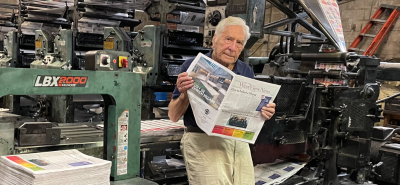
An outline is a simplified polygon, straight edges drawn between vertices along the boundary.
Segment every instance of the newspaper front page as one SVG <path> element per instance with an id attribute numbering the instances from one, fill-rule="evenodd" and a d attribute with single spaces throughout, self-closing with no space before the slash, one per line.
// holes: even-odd
<path id="1" fill-rule="evenodd" d="M 189 67 L 187 71 L 194 81 L 193 87 L 188 90 L 189 100 L 198 126 L 208 135 L 221 137 L 238 140 L 249 143 L 254 143 L 263 125 L 265 119 L 261 114 L 261 109 L 269 103 L 273 101 L 280 89 L 279 85 L 259 81 L 242 76 L 237 75 L 227 68 L 214 61 L 200 52 Z"/>

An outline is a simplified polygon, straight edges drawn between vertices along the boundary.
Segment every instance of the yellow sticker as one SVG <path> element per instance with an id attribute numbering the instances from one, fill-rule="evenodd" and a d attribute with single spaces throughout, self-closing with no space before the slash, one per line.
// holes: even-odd
<path id="1" fill-rule="evenodd" d="M 241 138 L 242 138 L 245 132 L 246 131 L 238 130 L 236 129 L 233 134 L 232 136 L 234 137 Z"/>
<path id="2" fill-rule="evenodd" d="M 126 56 L 119 56 L 119 67 L 122 67 L 127 68 L 128 66 L 127 61 L 128 61 Z"/>
<path id="3" fill-rule="evenodd" d="M 114 38 L 110 37 L 111 38 L 107 38 L 104 42 L 104 49 L 114 49 Z"/>
<path id="4" fill-rule="evenodd" d="M 39 38 L 35 41 L 35 48 L 41 48 L 42 46 L 42 40 L 43 39 Z"/>

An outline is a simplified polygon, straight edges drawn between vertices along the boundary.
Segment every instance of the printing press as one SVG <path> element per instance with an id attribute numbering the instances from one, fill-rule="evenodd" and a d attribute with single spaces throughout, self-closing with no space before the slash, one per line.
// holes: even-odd
<path id="1" fill-rule="evenodd" d="M 280 35 L 280 43 L 271 51 L 269 64 L 265 65 L 261 74 L 255 77 L 260 80 L 282 85 L 275 102 L 277 106 L 275 118 L 267 121 L 256 143 L 252 148 L 253 163 L 257 164 L 275 161 L 278 157 L 297 156 L 304 157 L 308 162 L 308 166 L 295 176 L 283 184 L 366 184 L 375 183 L 380 184 L 399 183 L 394 173 L 386 173 L 396 165 L 397 157 L 396 144 L 390 144 L 390 138 L 398 129 L 374 127 L 374 123 L 382 119 L 381 113 L 382 109 L 377 100 L 380 86 L 378 80 L 386 81 L 397 80 L 390 74 L 399 69 L 399 65 L 394 64 L 390 66 L 382 62 L 377 58 L 364 56 L 346 52 L 341 35 L 334 30 L 317 1 L 309 0 L 289 1 L 267 0 L 274 6 L 287 15 L 288 18 L 264 25 L 264 34 Z M 297 29 L 301 26 L 310 33 L 300 33 Z M 279 26 L 286 26 L 285 30 L 278 30 Z M 312 24 L 306 21 L 307 17 L 311 18 Z M 328 64 L 337 68 L 327 69 Z"/>
<path id="2" fill-rule="evenodd" d="M 110 102 L 99 93 L 89 94 L 85 92 L 75 93 L 55 93 L 60 85 L 78 88 L 85 79 L 86 74 L 111 74 L 118 78 L 121 72 L 134 74 L 140 76 L 141 81 L 129 80 L 122 83 L 139 85 L 143 88 L 134 87 L 135 91 L 124 91 L 134 93 L 135 97 L 143 100 L 137 106 L 142 112 L 135 111 L 142 116 L 142 123 L 135 121 L 133 124 L 142 128 L 139 147 L 134 149 L 132 162 L 128 162 L 133 171 L 128 171 L 128 175 L 117 175 L 120 169 L 113 168 L 111 179 L 117 182 L 129 178 L 141 176 L 159 183 L 174 181 L 186 181 L 185 165 L 171 166 L 167 163 L 171 155 L 182 162 L 179 146 L 183 131 L 183 123 L 174 123 L 161 117 L 155 118 L 154 107 L 168 107 L 167 101 L 155 101 L 155 92 L 172 92 L 181 64 L 188 58 L 200 52 L 206 53 L 210 50 L 202 47 L 203 34 L 189 31 L 194 27 L 182 24 L 185 19 L 179 20 L 167 18 L 166 14 L 187 16 L 191 11 L 198 15 L 204 15 L 205 7 L 203 1 L 177 2 L 156 2 L 146 1 L 133 3 L 123 1 L 116 3 L 110 3 L 106 1 L 75 1 L 62 2 L 44 1 L 21 1 L 19 5 L 1 4 L 12 9 L 19 9 L 20 14 L 15 11 L 4 15 L 6 24 L 9 28 L 3 41 L 5 50 L 2 56 L 2 76 L 5 71 L 14 71 L 10 68 L 32 68 L 22 70 L 26 73 L 45 72 L 51 72 L 54 76 L 38 76 L 33 80 L 34 86 L 29 94 L 15 94 L 3 97 L 3 106 L 11 110 L 13 114 L 5 113 L 1 119 L 7 120 L 7 146 L 1 155 L 50 151 L 76 148 L 87 154 L 107 159 L 119 164 L 110 154 L 111 145 L 107 144 L 111 127 L 105 123 L 109 119 Z M 147 26 L 135 32 L 134 28 L 142 21 L 135 19 L 135 10 L 144 10 L 152 20 L 160 21 L 161 25 Z M 29 32 L 30 61 L 22 63 L 21 56 L 25 53 L 20 50 L 23 46 L 20 41 L 25 41 L 24 32 Z M 172 30 L 167 27 L 167 23 L 181 23 L 180 30 Z M 119 85 L 120 81 L 104 85 L 104 89 Z M 81 74 L 80 79 L 70 78 L 74 71 Z M 46 94 L 34 89 L 49 88 Z M 164 3 L 170 4 L 170 10 L 163 10 Z M 71 70 L 70 76 L 59 76 Z M 99 78 L 95 83 L 104 77 L 91 77 Z M 92 79 L 86 78 L 88 83 Z M 135 156 L 141 155 L 140 159 Z M 161 85 L 166 83 L 171 85 Z"/>
<path id="3" fill-rule="evenodd" d="M 400 184 L 399 169 L 400 145 L 391 143 L 390 138 L 398 129 L 373 126 L 382 118 L 380 103 L 385 100 L 378 100 L 380 81 L 398 81 L 399 64 L 381 62 L 379 58 L 365 56 L 347 52 L 341 37 L 329 23 L 328 19 L 316 0 L 266 0 L 285 14 L 286 19 L 264 25 L 266 2 L 261 0 L 207 0 L 207 7 L 203 1 L 182 1 L 178 0 L 160 1 L 121 1 L 111 4 L 106 1 L 68 1 L 63 3 L 50 1 L 22 1 L 17 5 L 1 4 L 4 8 L 15 9 L 0 17 L 2 29 L 6 27 L 0 62 L 0 85 L 10 87 L 13 91 L 0 91 L 3 96 L 3 103 L 13 114 L 0 111 L 1 155 L 17 154 L 77 148 L 88 154 L 113 161 L 112 179 L 117 181 L 138 176 L 160 183 L 186 182 L 185 169 L 183 165 L 169 165 L 182 157 L 179 146 L 183 131 L 183 122 L 175 123 L 156 117 L 154 110 L 158 107 L 167 107 L 168 101 L 156 101 L 155 92 L 172 92 L 181 65 L 187 58 L 210 51 L 216 26 L 220 20 L 228 16 L 237 16 L 245 19 L 250 28 L 251 36 L 242 53 L 242 59 L 254 69 L 258 80 L 281 85 L 281 89 L 275 100 L 277 106 L 275 116 L 265 124 L 255 144 L 251 146 L 254 165 L 273 162 L 280 158 L 299 159 L 308 162 L 307 166 L 282 184 Z M 129 141 L 135 143 L 132 149 L 132 170 L 125 176 L 115 175 L 117 159 L 112 157 L 114 143 L 109 143 L 116 125 L 110 121 L 124 114 L 124 109 L 114 110 L 115 99 L 102 95 L 103 90 L 109 92 L 120 85 L 135 93 L 128 97 L 138 101 L 131 109 L 135 116 L 129 128 Z M 280 42 L 267 57 L 251 57 L 250 50 L 258 40 L 264 38 L 265 34 L 280 36 Z M 173 16 L 204 15 L 204 33 L 169 29 L 185 22 Z M 147 25 L 135 32 L 134 28 L 142 21 L 135 19 L 135 10 L 144 10 L 153 21 L 159 21 L 160 25 Z M 86 75 L 90 93 L 77 90 L 83 83 Z M 11 79 L 27 77 L 28 81 L 17 85 Z M 91 82 L 103 86 L 106 90 L 90 86 Z M 76 88 L 59 88 L 59 84 Z M 299 32 L 299 27 L 304 28 L 308 33 Z M 132 73 L 132 80 L 124 73 Z M 55 81 L 64 76 L 64 81 Z M 114 98 L 121 99 L 117 93 Z M 7 71 L 15 73 L 9 76 Z M 130 88 L 126 84 L 135 86 Z"/>
<path id="4" fill-rule="evenodd" d="M 399 129 L 380 127 L 374 127 L 374 123 L 384 118 L 381 115 L 382 109 L 380 103 L 388 99 L 398 96 L 397 94 L 382 100 L 377 100 L 379 95 L 380 81 L 396 81 L 400 79 L 395 74 L 400 69 L 398 64 L 380 62 L 379 58 L 364 56 L 346 51 L 343 34 L 338 33 L 332 25 L 332 21 L 317 0 L 267 0 L 270 4 L 286 14 L 287 18 L 262 25 L 257 23 L 264 23 L 264 14 L 265 6 L 264 1 L 240 1 L 228 0 L 212 1 L 208 0 L 206 11 L 206 24 L 204 30 L 204 47 L 212 47 L 211 40 L 218 22 L 225 17 L 230 16 L 242 17 L 247 23 L 250 28 L 250 32 L 255 41 L 263 37 L 258 36 L 266 34 L 280 36 L 280 41 L 270 53 L 268 58 L 262 57 L 249 57 L 248 49 L 252 47 L 254 43 L 251 38 L 242 53 L 243 60 L 252 66 L 256 74 L 255 78 L 262 81 L 282 85 L 274 103 L 277 104 L 276 113 L 272 119 L 266 122 L 255 143 L 251 148 L 254 165 L 274 162 L 278 159 L 300 160 L 309 162 L 306 167 L 281 184 L 399 184 L 397 167 L 398 163 L 399 145 L 391 143 L 390 139 Z M 300 27 L 307 32 L 300 32 Z"/>

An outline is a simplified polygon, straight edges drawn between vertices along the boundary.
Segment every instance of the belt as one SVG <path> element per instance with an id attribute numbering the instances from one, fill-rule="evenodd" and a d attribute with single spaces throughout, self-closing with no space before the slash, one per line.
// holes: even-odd
<path id="1" fill-rule="evenodd" d="M 203 133 L 205 132 L 198 127 L 191 126 L 187 126 L 185 130 L 188 132 L 189 132 Z"/>

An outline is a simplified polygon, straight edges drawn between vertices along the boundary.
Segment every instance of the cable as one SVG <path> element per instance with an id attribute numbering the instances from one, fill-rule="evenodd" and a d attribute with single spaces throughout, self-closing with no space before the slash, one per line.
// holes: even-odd
<path id="1" fill-rule="evenodd" d="M 263 45 L 268 43 L 268 42 L 264 40 L 262 44 L 260 44 L 256 50 L 248 57 L 250 57 L 257 52 L 258 49 Z"/>

